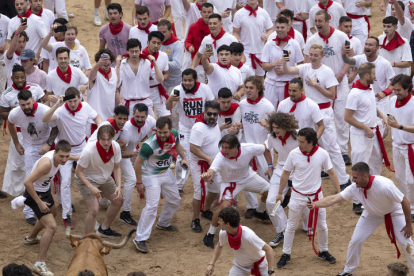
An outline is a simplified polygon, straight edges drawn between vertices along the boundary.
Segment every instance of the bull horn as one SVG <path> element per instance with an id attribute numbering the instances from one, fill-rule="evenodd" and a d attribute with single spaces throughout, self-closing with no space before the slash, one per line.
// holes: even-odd
<path id="1" fill-rule="evenodd" d="M 70 226 L 66 227 L 66 238 L 70 239 L 69 238 L 70 235 L 75 238 L 81 239 L 84 238 L 80 235 L 72 235 L 70 234 L 71 230 L 71 227 Z"/>
<path id="2" fill-rule="evenodd" d="M 102 244 L 106 245 L 110 245 L 111 246 L 115 249 L 119 249 L 123 247 L 127 242 L 132 235 L 136 230 L 137 229 L 132 229 L 134 230 L 131 230 L 119 244 L 111 243 L 107 241 L 103 241 Z"/>

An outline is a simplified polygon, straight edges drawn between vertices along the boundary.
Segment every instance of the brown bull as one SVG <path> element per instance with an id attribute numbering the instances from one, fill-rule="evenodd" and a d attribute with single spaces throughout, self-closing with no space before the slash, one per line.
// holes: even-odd
<path id="1" fill-rule="evenodd" d="M 66 276 L 77 276 L 79 272 L 86 269 L 94 272 L 95 276 L 108 276 L 107 268 L 104 261 L 102 256 L 109 254 L 112 248 L 116 249 L 121 248 L 125 245 L 128 240 L 135 231 L 136 230 L 131 230 L 125 238 L 119 244 L 115 244 L 104 241 L 101 237 L 96 234 L 90 234 L 83 236 L 68 235 L 71 242 L 71 246 L 77 248 L 73 257 L 70 263 L 67 271 Z"/>

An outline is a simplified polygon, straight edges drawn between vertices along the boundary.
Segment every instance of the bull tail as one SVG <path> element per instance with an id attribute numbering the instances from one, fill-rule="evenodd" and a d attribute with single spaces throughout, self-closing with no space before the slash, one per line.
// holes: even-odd
<path id="1" fill-rule="evenodd" d="M 101 242 L 105 245 L 109 245 L 113 247 L 115 249 L 119 249 L 125 246 L 125 245 L 131 236 L 135 233 L 136 229 L 134 229 L 130 231 L 119 244 L 118 244 L 113 243 L 106 241 Z"/>

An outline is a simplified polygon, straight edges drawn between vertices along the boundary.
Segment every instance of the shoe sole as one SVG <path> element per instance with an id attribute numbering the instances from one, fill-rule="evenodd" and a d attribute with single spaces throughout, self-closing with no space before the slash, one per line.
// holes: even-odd
<path id="1" fill-rule="evenodd" d="M 112 236 L 106 235 L 98 231 L 96 231 L 96 234 L 100 236 L 105 238 L 114 239 L 122 237 L 123 236 Z"/>
<path id="2" fill-rule="evenodd" d="M 269 246 L 273 247 L 271 248 L 275 248 L 280 244 L 281 244 L 283 240 L 280 241 L 280 242 L 276 244 L 272 244 L 272 242 L 269 242 Z"/>
<path id="3" fill-rule="evenodd" d="M 129 225 L 136 226 L 137 226 L 137 223 L 135 223 L 135 224 L 131 222 L 132 223 L 129 223 L 126 221 L 120 218 L 118 218 L 119 221 Z"/>
<path id="4" fill-rule="evenodd" d="M 355 211 L 354 209 L 354 213 L 360 215 L 361 215 L 363 211 Z"/>
<path id="5" fill-rule="evenodd" d="M 40 240 L 34 239 L 36 240 L 32 240 L 30 241 L 24 240 L 24 244 L 27 245 L 33 245 L 41 243 L 40 242 Z"/>
<path id="6" fill-rule="evenodd" d="M 336 262 L 336 260 L 332 261 L 329 261 L 323 258 L 319 257 L 318 258 L 318 259 L 328 262 L 331 264 L 335 264 Z"/>
<path id="7" fill-rule="evenodd" d="M 148 253 L 148 249 L 146 250 L 140 249 L 135 241 L 136 240 L 133 240 L 133 244 L 134 244 L 136 249 L 140 252 L 145 254 Z"/>
<path id="8" fill-rule="evenodd" d="M 327 176 L 324 176 L 322 177 L 321 175 L 321 179 L 329 179 L 331 177 Z"/>

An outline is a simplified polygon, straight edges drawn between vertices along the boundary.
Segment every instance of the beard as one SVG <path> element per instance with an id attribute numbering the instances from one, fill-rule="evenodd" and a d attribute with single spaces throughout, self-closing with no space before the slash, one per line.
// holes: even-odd
<path id="1" fill-rule="evenodd" d="M 216 119 L 208 119 L 210 120 L 206 120 L 207 125 L 210 127 L 214 127 L 217 121 Z"/>
<path id="2" fill-rule="evenodd" d="M 28 116 L 32 115 L 33 111 L 33 109 L 29 109 L 31 110 L 23 110 L 24 114 L 27 116 Z"/>

